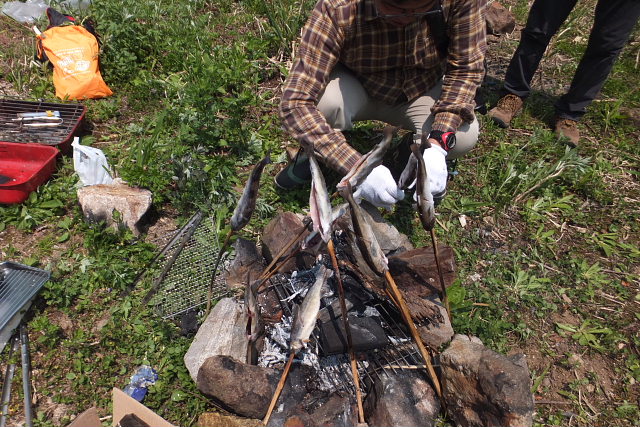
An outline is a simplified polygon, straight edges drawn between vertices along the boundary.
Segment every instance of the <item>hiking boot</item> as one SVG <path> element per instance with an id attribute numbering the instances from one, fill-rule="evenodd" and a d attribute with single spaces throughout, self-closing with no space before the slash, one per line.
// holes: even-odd
<path id="1" fill-rule="evenodd" d="M 311 181 L 310 163 L 308 157 L 303 153 L 302 149 L 300 149 L 293 160 L 281 171 L 276 176 L 274 180 L 276 185 L 283 190 L 288 190 L 303 186 Z"/>
<path id="2" fill-rule="evenodd" d="M 513 94 L 508 94 L 501 98 L 500 98 L 496 106 L 488 112 L 488 116 L 499 126 L 503 128 L 508 128 L 513 118 L 521 112 L 523 104 L 523 99 Z"/>
<path id="3" fill-rule="evenodd" d="M 556 117 L 554 121 L 554 130 L 559 139 L 563 138 L 567 140 L 567 144 L 575 148 L 578 144 L 580 137 L 579 131 L 577 127 L 577 121 L 570 119 L 562 117 Z"/>

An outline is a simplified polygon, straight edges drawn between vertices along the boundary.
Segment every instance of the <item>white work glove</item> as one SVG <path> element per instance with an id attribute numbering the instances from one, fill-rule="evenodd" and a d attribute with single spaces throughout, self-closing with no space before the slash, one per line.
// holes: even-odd
<path id="1" fill-rule="evenodd" d="M 379 165 L 371 171 L 371 172 L 354 193 L 354 199 L 358 202 L 363 198 L 375 206 L 384 208 L 390 210 L 395 203 L 404 198 L 404 191 L 399 189 L 389 169 L 383 165 Z"/>
<path id="2" fill-rule="evenodd" d="M 434 195 L 441 193 L 446 189 L 448 174 L 446 159 L 447 152 L 438 145 L 432 144 L 430 148 L 425 149 L 423 156 L 426 170 L 429 180 L 430 191 Z"/>

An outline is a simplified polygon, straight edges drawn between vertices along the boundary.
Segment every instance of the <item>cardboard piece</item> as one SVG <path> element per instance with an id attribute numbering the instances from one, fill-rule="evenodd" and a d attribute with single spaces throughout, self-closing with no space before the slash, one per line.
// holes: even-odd
<path id="1" fill-rule="evenodd" d="M 102 424 L 98 415 L 96 407 L 91 407 L 76 417 L 72 423 L 67 426 L 70 427 L 101 427 Z"/>
<path id="2" fill-rule="evenodd" d="M 113 387 L 112 394 L 113 411 L 112 424 L 114 427 L 118 425 L 122 418 L 129 414 L 133 414 L 152 427 L 177 427 L 167 421 L 139 402 L 129 396 L 121 390 Z M 76 417 L 72 423 L 66 427 L 103 427 L 98 415 L 96 407 L 91 407 Z"/>
<path id="3" fill-rule="evenodd" d="M 113 388 L 112 392 L 113 410 L 113 421 L 112 425 L 115 427 L 126 414 L 134 414 L 147 424 L 154 427 L 178 427 L 165 420 L 161 417 L 139 402 L 129 396 L 121 390 L 117 388 Z"/>

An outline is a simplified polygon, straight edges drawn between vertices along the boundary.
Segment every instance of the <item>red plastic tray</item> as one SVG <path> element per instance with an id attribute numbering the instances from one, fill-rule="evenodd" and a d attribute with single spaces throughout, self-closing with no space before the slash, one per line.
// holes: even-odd
<path id="1" fill-rule="evenodd" d="M 0 204 L 11 204 L 20 203 L 27 199 L 30 193 L 40 185 L 47 181 L 56 169 L 56 157 L 59 151 L 56 147 L 30 143 L 16 143 L 0 142 L 0 175 L 10 178 L 7 182 L 0 184 Z M 6 179 L 0 178 L 0 182 Z"/>

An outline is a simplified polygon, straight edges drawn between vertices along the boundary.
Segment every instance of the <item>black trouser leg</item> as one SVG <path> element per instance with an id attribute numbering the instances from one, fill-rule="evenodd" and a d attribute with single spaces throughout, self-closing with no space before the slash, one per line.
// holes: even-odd
<path id="1" fill-rule="evenodd" d="M 599 0 L 596 7 L 594 25 L 591 32 L 586 50 L 575 73 L 568 93 L 561 97 L 556 104 L 557 114 L 562 117 L 578 120 L 583 116 L 587 107 L 598 94 L 611 71 L 618 56 L 640 16 L 640 0 Z"/>
<path id="2" fill-rule="evenodd" d="M 521 39 L 507 70 L 505 78 L 504 91 L 522 97 L 528 96 L 530 92 L 530 83 L 549 43 L 576 4 L 577 0 L 536 0 L 530 10 L 526 25 L 521 34 Z"/>

